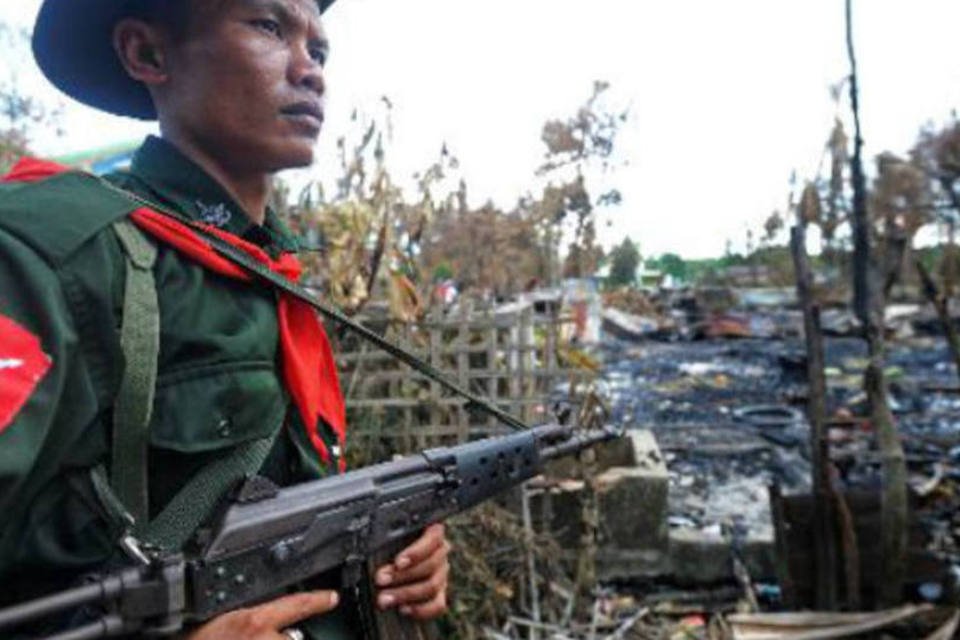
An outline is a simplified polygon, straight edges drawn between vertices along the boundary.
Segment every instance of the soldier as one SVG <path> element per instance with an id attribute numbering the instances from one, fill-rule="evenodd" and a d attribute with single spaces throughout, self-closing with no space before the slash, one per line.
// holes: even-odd
<path id="1" fill-rule="evenodd" d="M 164 232 L 146 224 L 142 208 L 127 192 L 221 231 L 220 235 L 288 276 L 296 276 L 295 241 L 267 205 L 273 173 L 310 164 L 323 120 L 324 68 L 330 48 L 320 18 L 333 0 L 44 0 L 36 23 L 33 45 L 40 68 L 55 86 L 79 101 L 111 113 L 159 122 L 161 136 L 148 138 L 136 154 L 129 172 L 108 176 L 110 185 L 42 163 L 22 163 L 0 184 L 0 514 L 0 606 L 52 591 L 118 559 L 118 541 L 131 532 L 166 531 L 158 539 L 183 540 L 183 511 L 211 463 L 257 452 L 257 472 L 284 486 L 338 471 L 345 432 L 343 403 L 326 336 L 312 312 L 192 251 L 175 225 Z M 348 606 L 337 607 L 334 576 L 322 576 L 298 593 L 223 616 L 189 632 L 188 638 L 354 638 L 358 634 Z M 425 621 L 445 612 L 449 547 L 442 526 L 436 524 L 376 574 L 377 604 Z"/>

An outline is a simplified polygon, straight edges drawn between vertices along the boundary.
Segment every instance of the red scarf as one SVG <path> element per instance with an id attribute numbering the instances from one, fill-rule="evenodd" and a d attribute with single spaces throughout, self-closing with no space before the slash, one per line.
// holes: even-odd
<path id="1" fill-rule="evenodd" d="M 338 439 L 341 451 L 339 466 L 341 472 L 345 470 L 345 461 L 342 457 L 346 430 L 345 406 L 328 337 L 313 308 L 299 298 L 282 292 L 278 302 L 278 313 L 283 375 L 286 386 L 300 414 L 311 443 L 325 464 L 330 461 L 330 452 L 317 430 L 320 418 L 331 426 Z M 220 255 L 190 227 L 154 210 L 140 207 L 130 214 L 131 220 L 142 230 L 213 272 L 226 277 L 250 282 L 253 278 L 246 270 Z M 210 225 L 194 222 L 194 227 L 214 235 L 246 253 L 271 270 L 294 282 L 300 278 L 301 266 L 294 254 L 285 253 L 275 260 L 259 247 Z M 27 182 L 36 181 L 70 170 L 55 163 L 33 159 L 23 159 L 1 181 L 6 182 Z"/>

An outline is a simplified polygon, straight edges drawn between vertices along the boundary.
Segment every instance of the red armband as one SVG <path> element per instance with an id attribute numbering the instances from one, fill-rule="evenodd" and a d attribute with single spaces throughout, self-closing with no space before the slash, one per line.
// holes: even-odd
<path id="1" fill-rule="evenodd" d="M 0 433 L 8 427 L 33 393 L 36 387 L 48 371 L 52 363 L 51 359 L 43 352 L 39 338 L 31 333 L 8 317 L 0 315 Z"/>

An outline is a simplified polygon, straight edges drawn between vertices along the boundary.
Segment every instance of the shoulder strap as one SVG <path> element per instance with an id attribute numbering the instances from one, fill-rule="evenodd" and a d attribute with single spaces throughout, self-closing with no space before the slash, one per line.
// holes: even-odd
<path id="1" fill-rule="evenodd" d="M 144 541 L 159 548 L 174 551 L 181 548 L 210 514 L 219 501 L 244 477 L 256 473 L 264 463 L 280 430 L 277 430 L 272 436 L 238 444 L 230 452 L 205 466 L 175 495 L 154 520 L 142 529 L 141 536 Z"/>
<path id="2" fill-rule="evenodd" d="M 204 467 L 181 489 L 149 524 L 148 462 L 149 430 L 156 385 L 160 327 L 159 305 L 153 270 L 157 253 L 156 244 L 127 219 L 122 219 L 113 226 L 125 254 L 127 267 L 121 333 L 121 345 L 126 363 L 119 391 L 115 402 L 111 483 L 115 495 L 133 517 L 135 533 L 151 544 L 170 550 L 180 549 L 214 507 L 219 499 L 241 478 L 259 470 L 272 448 L 276 435 L 238 445 L 227 454 Z"/>
<path id="3" fill-rule="evenodd" d="M 530 429 L 524 422 L 503 410 L 495 403 L 484 398 L 453 380 L 434 366 L 351 318 L 341 311 L 317 298 L 313 293 L 260 264 L 253 258 L 179 213 L 126 190 L 91 174 L 84 174 L 90 179 L 99 182 L 105 187 L 135 203 L 189 226 L 216 251 L 225 258 L 271 285 L 277 290 L 305 303 L 315 309 L 324 317 L 349 330 L 450 391 L 467 400 L 467 409 L 479 409 L 501 421 L 504 425 L 517 430 Z"/>
<path id="4" fill-rule="evenodd" d="M 125 361 L 124 371 L 114 408 L 111 484 L 117 496 L 139 525 L 147 521 L 149 511 L 147 457 L 150 423 L 156 386 L 160 328 L 158 297 L 153 271 L 158 248 L 135 225 L 125 218 L 114 223 L 113 227 L 123 249 L 126 260 L 126 277 L 120 342 Z"/>

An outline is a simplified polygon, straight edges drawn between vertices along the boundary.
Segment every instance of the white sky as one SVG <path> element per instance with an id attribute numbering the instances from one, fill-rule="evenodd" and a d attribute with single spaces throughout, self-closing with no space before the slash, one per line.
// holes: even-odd
<path id="1" fill-rule="evenodd" d="M 815 173 L 835 111 L 827 89 L 847 75 L 842 0 L 453 0 L 339 0 L 325 20 L 333 45 L 328 74 L 328 118 L 314 175 L 330 175 L 336 144 L 354 106 L 375 113 L 381 94 L 393 101 L 394 138 L 388 157 L 397 175 L 408 175 L 434 161 L 443 141 L 460 160 L 473 205 L 491 198 L 506 208 L 536 184 L 533 174 L 544 154 L 539 132 L 545 119 L 570 115 L 590 93 L 594 79 L 610 81 L 612 103 L 631 106 L 631 117 L 620 136 L 618 157 L 629 164 L 604 180 L 624 193 L 623 205 L 603 214 L 602 238 L 608 245 L 628 235 L 639 243 L 645 256 L 672 250 L 690 258 L 722 254 L 727 239 L 742 248 L 747 227 L 757 229 L 770 212 L 785 205 L 792 170 L 802 179 Z M 855 31 L 861 85 L 862 117 L 868 158 L 885 149 L 904 153 L 925 121 L 943 122 L 960 103 L 960 3 L 955 0 L 855 0 Z M 54 154 L 138 138 L 150 128 L 95 112 L 65 98 L 65 136 L 37 135 L 36 145 L 41 153 Z M 0 20 L 29 28 L 40 0 L 0 3 Z M 41 87 L 31 64 L 1 56 L 0 73 L 16 72 L 27 87 Z"/>

